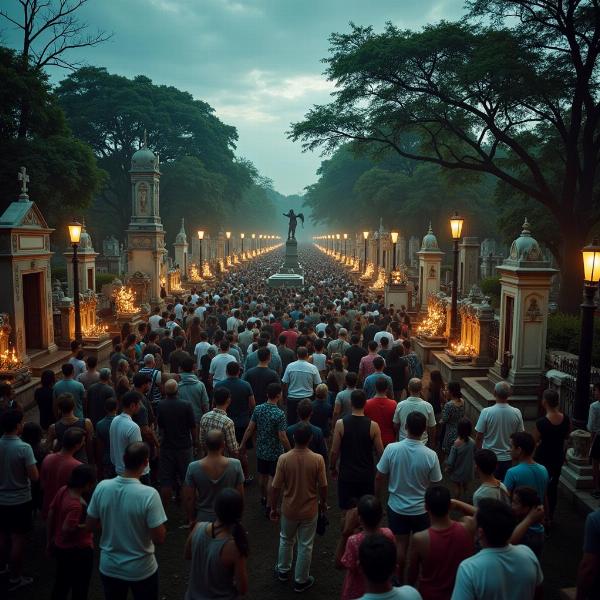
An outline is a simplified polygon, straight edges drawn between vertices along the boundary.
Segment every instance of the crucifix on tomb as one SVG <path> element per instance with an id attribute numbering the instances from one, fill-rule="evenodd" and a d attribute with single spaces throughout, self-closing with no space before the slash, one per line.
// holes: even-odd
<path id="1" fill-rule="evenodd" d="M 28 199 L 28 185 L 27 185 L 30 180 L 30 178 L 26 171 L 26 167 L 22 166 L 18 174 L 18 179 L 21 183 L 21 193 L 19 197 L 21 199 Z"/>

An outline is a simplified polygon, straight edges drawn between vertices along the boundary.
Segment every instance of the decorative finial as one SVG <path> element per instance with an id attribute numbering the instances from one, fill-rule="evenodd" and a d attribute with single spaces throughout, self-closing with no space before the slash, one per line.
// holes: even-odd
<path id="1" fill-rule="evenodd" d="M 143 148 L 147 148 L 147 131 L 148 130 L 144 129 L 144 135 Z"/>
<path id="2" fill-rule="evenodd" d="M 24 201 L 29 199 L 28 192 L 28 187 L 27 185 L 30 180 L 30 178 L 26 171 L 26 167 L 22 166 L 18 174 L 18 179 L 21 183 L 21 193 L 19 199 Z"/>
<path id="3" fill-rule="evenodd" d="M 525 217 L 524 223 L 523 223 L 521 235 L 524 236 L 531 236 L 531 227 L 529 222 L 528 221 L 527 217 Z"/>
<path id="4" fill-rule="evenodd" d="M 428 234 L 433 234 L 432 226 L 432 222 L 430 221 L 429 223 Z"/>

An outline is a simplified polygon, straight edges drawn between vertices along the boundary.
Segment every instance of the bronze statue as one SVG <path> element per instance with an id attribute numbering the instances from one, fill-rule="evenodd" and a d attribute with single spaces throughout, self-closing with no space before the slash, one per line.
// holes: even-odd
<path id="1" fill-rule="evenodd" d="M 288 213 L 282 215 L 289 219 L 288 239 L 295 239 L 295 233 L 297 225 L 297 219 L 300 219 L 302 221 L 302 225 L 304 225 L 304 215 L 301 213 L 295 214 L 293 210 L 294 209 L 290 209 Z"/>

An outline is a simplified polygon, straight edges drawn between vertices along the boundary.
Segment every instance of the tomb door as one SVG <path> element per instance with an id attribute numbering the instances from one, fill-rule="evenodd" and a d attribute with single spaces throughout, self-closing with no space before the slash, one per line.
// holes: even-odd
<path id="1" fill-rule="evenodd" d="M 23 274 L 24 325 L 27 351 L 43 348 L 42 315 L 42 272 Z"/>

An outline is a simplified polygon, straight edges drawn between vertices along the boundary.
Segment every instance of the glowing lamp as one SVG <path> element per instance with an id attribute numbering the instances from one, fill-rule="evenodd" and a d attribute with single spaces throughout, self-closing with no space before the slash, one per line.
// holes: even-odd
<path id="1" fill-rule="evenodd" d="M 582 254 L 584 269 L 584 278 L 587 283 L 592 284 L 597 284 L 600 280 L 600 244 L 598 239 L 594 239 L 592 243 L 582 249 Z"/>
<path id="2" fill-rule="evenodd" d="M 71 244 L 75 245 L 79 244 L 81 235 L 82 225 L 78 222 L 74 221 L 68 225 L 69 236 Z"/>
<path id="3" fill-rule="evenodd" d="M 451 217 L 450 222 L 451 231 L 452 239 L 456 241 L 460 239 L 461 237 L 464 219 L 456 213 Z"/>

